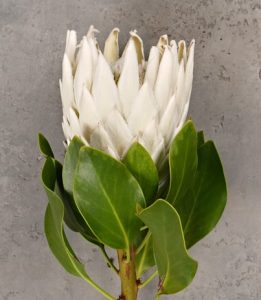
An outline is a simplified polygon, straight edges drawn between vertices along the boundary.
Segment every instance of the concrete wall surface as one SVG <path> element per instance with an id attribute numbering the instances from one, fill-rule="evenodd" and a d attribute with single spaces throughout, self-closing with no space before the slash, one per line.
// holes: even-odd
<path id="1" fill-rule="evenodd" d="M 160 34 L 168 33 L 174 40 L 196 38 L 194 83 L 189 114 L 193 117 L 197 127 L 205 129 L 207 137 L 215 140 L 223 162 L 228 184 L 228 204 L 221 222 L 211 234 L 192 248 L 190 252 L 199 262 L 199 268 L 195 280 L 186 290 L 175 296 L 163 296 L 162 299 L 191 300 L 261 300 L 261 134 L 261 0 L 196 0 L 192 1 L 166 0 L 69 0 L 0 0 L 0 234 L 0 300 L 7 300 L 100 300 L 104 298 L 82 281 L 67 274 L 54 259 L 48 248 L 43 231 L 43 218 L 47 200 L 40 183 L 39 174 L 43 162 L 39 154 L 36 143 L 37 132 L 41 131 L 48 137 L 58 158 L 63 156 L 61 120 L 62 114 L 58 80 L 61 75 L 61 64 L 67 29 L 76 29 L 80 38 L 92 23 L 102 32 L 97 36 L 102 45 L 107 34 L 115 25 L 121 29 L 121 47 L 126 42 L 130 29 L 136 29 L 143 38 L 147 55 L 150 46 L 155 44 Z M 91 274 L 105 288 L 112 292 L 119 289 L 118 279 L 105 268 L 101 255 L 94 246 L 88 245 L 77 236 L 70 234 L 70 239 Z M 140 299 L 151 300 L 155 288 L 151 283 L 141 294 Z"/>

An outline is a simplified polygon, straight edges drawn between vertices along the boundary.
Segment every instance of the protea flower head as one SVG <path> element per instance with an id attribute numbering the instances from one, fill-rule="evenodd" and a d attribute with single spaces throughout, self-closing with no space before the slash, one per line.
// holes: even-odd
<path id="1" fill-rule="evenodd" d="M 98 45 L 95 35 L 97 31 L 92 25 L 87 33 L 78 45 L 75 31 L 67 31 L 66 47 L 63 62 L 62 80 L 60 80 L 60 86 L 63 108 L 63 128 L 67 146 L 75 135 L 79 136 L 86 144 L 104 151 L 118 159 L 122 158 L 132 143 L 137 141 L 145 147 L 155 162 L 159 166 L 167 155 L 172 140 L 184 123 L 187 115 L 192 86 L 194 57 L 194 39 L 187 48 L 184 40 L 177 43 L 172 39 L 169 43 L 167 35 L 161 36 L 156 46 L 152 46 L 147 62 L 145 58 L 142 40 L 135 31 L 130 32 L 130 38 L 122 54 L 120 55 L 118 39 L 119 31 L 118 27 L 113 29 L 106 40 L 103 53 Z"/>

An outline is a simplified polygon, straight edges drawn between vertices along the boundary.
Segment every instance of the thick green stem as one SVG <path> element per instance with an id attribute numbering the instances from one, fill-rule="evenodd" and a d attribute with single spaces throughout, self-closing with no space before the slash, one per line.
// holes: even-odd
<path id="1" fill-rule="evenodd" d="M 134 251 L 130 250 L 129 255 L 126 254 L 128 253 L 124 250 L 118 250 L 119 269 L 119 273 L 121 280 L 121 295 L 119 299 L 126 300 L 136 300 L 137 298 L 138 288 L 136 276 Z"/>

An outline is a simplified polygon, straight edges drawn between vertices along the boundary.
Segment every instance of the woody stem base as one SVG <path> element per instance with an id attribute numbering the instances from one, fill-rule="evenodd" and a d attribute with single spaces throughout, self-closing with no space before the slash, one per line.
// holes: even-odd
<path id="1" fill-rule="evenodd" d="M 125 250 L 118 250 L 119 272 L 119 273 L 121 280 L 121 294 L 119 298 L 119 300 L 137 300 L 138 288 L 136 276 L 135 263 L 135 257 L 133 251 L 130 250 L 129 257 L 127 257 L 127 254 Z"/>

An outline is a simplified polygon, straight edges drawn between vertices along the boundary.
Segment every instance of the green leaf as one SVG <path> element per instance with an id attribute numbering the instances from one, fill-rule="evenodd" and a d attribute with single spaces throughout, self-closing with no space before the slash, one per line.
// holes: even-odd
<path id="1" fill-rule="evenodd" d="M 106 154 L 98 150 L 87 147 L 82 147 L 80 151 L 80 156 L 74 178 L 74 197 L 78 208 L 86 221 L 97 237 L 105 244 L 113 248 L 122 249 L 128 249 L 135 239 L 141 234 L 139 230 L 142 224 L 135 214 L 138 207 L 145 207 L 145 200 L 141 189 L 137 182 L 128 170 L 125 165 Z"/>
<path id="2" fill-rule="evenodd" d="M 62 165 L 56 160 L 49 158 L 46 162 L 42 171 L 42 180 L 45 185 L 50 188 L 62 201 L 64 206 L 64 220 L 67 226 L 72 230 L 80 233 L 89 241 L 101 247 L 101 244 L 94 235 L 88 226 L 79 212 L 73 199 L 68 193 L 64 190 L 62 180 Z"/>
<path id="3" fill-rule="evenodd" d="M 47 194 L 49 201 L 46 212 L 45 217 L 45 231 L 48 243 L 50 248 L 54 255 L 64 268 L 68 272 L 78 277 L 89 278 L 85 271 L 84 267 L 76 256 L 68 242 L 65 236 L 63 227 L 64 209 L 63 203 L 56 193 L 53 191 L 54 187 L 54 178 L 52 170 L 54 169 L 54 163 L 51 158 L 47 158 L 42 173 L 42 178 L 45 190 Z M 45 175 L 50 174 L 50 177 Z M 50 181 L 49 178 L 53 178 Z"/>
<path id="4" fill-rule="evenodd" d="M 197 166 L 197 133 L 192 122 L 193 121 L 188 121 L 177 135 L 174 140 L 171 146 L 169 154 L 170 176 L 170 184 L 168 194 L 166 199 L 173 205 L 182 198 L 187 191 L 188 187 L 193 183 L 193 181 Z"/>
<path id="5" fill-rule="evenodd" d="M 215 226 L 219 220 L 222 214 L 226 204 L 227 195 L 226 182 L 221 162 L 217 151 L 213 142 L 209 140 L 198 149 L 198 167 L 193 186 L 184 197 L 180 201 L 175 203 L 175 207 L 180 215 L 182 222 L 187 246 L 188 248 L 192 246 L 210 232 Z"/>
<path id="6" fill-rule="evenodd" d="M 65 192 L 64 190 L 61 176 L 62 172 L 62 166 L 59 161 L 54 160 L 53 163 L 53 168 L 49 170 L 47 176 L 51 176 L 53 177 L 55 176 L 54 181 L 55 179 L 55 185 L 54 190 L 53 190 L 62 201 L 64 206 L 64 220 L 66 224 L 72 231 L 79 232 L 83 229 L 82 228 L 78 222 L 73 210 L 71 206 L 71 200 L 70 195 Z M 55 174 L 55 175 L 51 175 L 51 173 Z"/>
<path id="7" fill-rule="evenodd" d="M 143 146 L 138 143 L 134 143 L 130 148 L 127 153 L 123 160 L 123 162 L 131 173 L 136 179 L 141 187 L 146 200 L 147 206 L 152 203 L 157 192 L 158 186 L 158 181 L 159 181 L 157 169 L 150 155 Z"/>
<path id="8" fill-rule="evenodd" d="M 160 279 L 158 294 L 173 294 L 178 292 L 187 287 L 193 279 L 197 270 L 197 262 L 188 255 L 186 248 L 181 223 L 179 216 L 175 209 L 165 200 L 159 199 L 149 207 L 142 211 L 139 216 L 142 221 L 148 226 L 152 236 L 154 253 Z"/>
<path id="9" fill-rule="evenodd" d="M 135 259 L 136 267 L 136 272 L 138 280 L 147 270 L 148 270 L 155 265 L 155 262 L 153 248 L 152 239 L 150 235 L 145 245 L 141 251 L 136 255 Z"/>
<path id="10" fill-rule="evenodd" d="M 81 278 L 87 282 L 103 295 L 107 299 L 112 300 L 116 299 L 97 285 L 89 276 L 86 272 L 84 266 L 77 257 L 74 252 L 66 237 L 64 230 L 64 206 L 62 201 L 59 197 L 54 191 L 54 182 L 48 179 L 49 177 L 45 174 L 54 174 L 49 171 L 54 169 L 55 163 L 53 159 L 47 158 L 44 166 L 42 172 L 42 176 L 43 184 L 49 200 L 45 215 L 45 232 L 48 244 L 53 254 L 67 272 L 73 275 Z M 53 179 L 56 177 L 49 176 Z"/>
<path id="11" fill-rule="evenodd" d="M 44 136 L 43 134 L 39 133 L 38 134 L 38 142 L 39 148 L 42 154 L 46 157 L 50 157 L 54 158 L 54 155 L 52 150 L 48 141 Z"/>
<path id="12" fill-rule="evenodd" d="M 204 132 L 203 131 L 199 131 L 197 134 L 197 141 L 198 139 L 197 146 L 198 148 L 204 144 L 205 143 Z"/>
<path id="13" fill-rule="evenodd" d="M 75 203 L 73 196 L 66 192 L 63 186 L 62 177 L 62 172 L 63 168 L 61 164 L 57 161 L 55 161 L 56 172 L 57 178 L 55 192 L 59 195 L 63 202 L 65 210 L 65 215 L 64 219 L 67 226 L 72 230 L 81 233 L 81 235 L 89 241 L 101 247 L 102 246 L 101 242 L 99 242 L 97 238 L 93 233 L 86 222 L 83 218 L 78 209 Z"/>
<path id="14" fill-rule="evenodd" d="M 79 157 L 79 153 L 80 149 L 85 144 L 76 136 L 75 136 L 70 143 L 67 149 L 66 155 L 65 156 L 63 169 L 62 176 L 64 188 L 71 196 L 73 193 L 73 180 L 74 174 Z"/>

